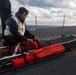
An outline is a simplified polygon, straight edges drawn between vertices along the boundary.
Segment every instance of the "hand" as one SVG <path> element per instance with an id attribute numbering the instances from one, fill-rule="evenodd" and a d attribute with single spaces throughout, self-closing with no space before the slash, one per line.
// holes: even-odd
<path id="1" fill-rule="evenodd" d="M 34 42 L 33 39 L 27 39 L 28 44 L 29 43 L 33 43 Z"/>
<path id="2" fill-rule="evenodd" d="M 34 37 L 34 41 L 38 41 L 39 38 L 36 36 Z"/>

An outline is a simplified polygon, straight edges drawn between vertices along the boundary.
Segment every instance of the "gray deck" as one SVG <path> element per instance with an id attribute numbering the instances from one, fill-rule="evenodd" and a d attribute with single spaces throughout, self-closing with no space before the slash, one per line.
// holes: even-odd
<path id="1" fill-rule="evenodd" d="M 55 37 L 53 36 L 58 36 L 66 34 L 76 34 L 76 26 L 71 26 L 73 27 L 63 27 L 50 29 L 49 27 L 49 29 L 45 29 L 41 30 L 31 31 L 32 33 L 36 35 L 40 38 L 53 37 L 51 36 Z"/>
<path id="2" fill-rule="evenodd" d="M 58 58 L 50 59 L 46 61 L 42 62 L 32 65 L 19 69 L 15 71 L 8 72 L 8 73 L 2 75 L 76 75 L 76 52 L 74 52 L 74 53 L 66 55 L 67 56 L 63 56 Z M 30 31 L 41 39 L 42 38 L 50 37 L 54 36 L 58 36 L 66 34 L 76 34 L 76 27 L 64 27 L 66 28 L 61 28 L 47 29 L 40 30 L 34 31 Z"/>

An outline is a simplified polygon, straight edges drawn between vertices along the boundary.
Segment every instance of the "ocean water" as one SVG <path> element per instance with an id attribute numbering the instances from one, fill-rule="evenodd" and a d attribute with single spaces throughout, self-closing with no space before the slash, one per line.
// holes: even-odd
<path id="1" fill-rule="evenodd" d="M 53 28 L 57 28 L 62 26 L 53 26 L 41 25 L 37 26 L 33 25 L 27 25 L 27 29 L 30 30 L 42 29 Z"/>

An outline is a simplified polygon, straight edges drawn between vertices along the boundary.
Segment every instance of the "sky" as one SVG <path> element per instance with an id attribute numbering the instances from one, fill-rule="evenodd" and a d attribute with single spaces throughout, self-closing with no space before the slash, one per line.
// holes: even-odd
<path id="1" fill-rule="evenodd" d="M 75 25 L 76 21 L 75 23 L 76 15 L 76 0 L 9 0 L 11 1 L 12 9 L 12 14 L 16 14 L 15 13 L 18 9 L 20 7 L 24 7 L 28 9 L 29 10 L 29 14 L 27 19 L 26 20 L 27 23 L 30 24 L 34 23 L 36 17 L 34 16 L 37 16 L 37 21 L 39 21 L 39 23 L 45 24 L 49 23 L 47 24 L 52 23 L 54 25 L 58 23 L 58 25 L 63 23 L 64 15 L 66 16 L 65 21 L 66 21 L 66 25 Z"/>

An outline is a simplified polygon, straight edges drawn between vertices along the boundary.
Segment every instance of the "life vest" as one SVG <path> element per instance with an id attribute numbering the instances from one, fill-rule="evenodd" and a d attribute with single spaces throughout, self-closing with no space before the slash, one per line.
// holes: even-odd
<path id="1" fill-rule="evenodd" d="M 18 26 L 18 32 L 22 35 L 24 35 L 25 31 L 25 24 L 24 23 L 22 24 L 16 16 L 11 17 L 16 21 L 16 23 Z M 8 25 L 6 25 L 6 30 L 5 28 L 4 34 L 5 36 L 12 35 L 11 33 Z"/>

